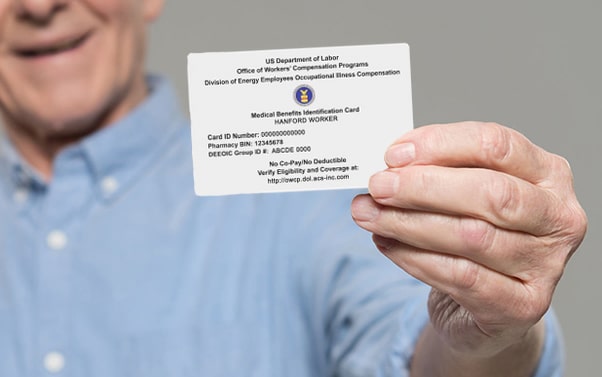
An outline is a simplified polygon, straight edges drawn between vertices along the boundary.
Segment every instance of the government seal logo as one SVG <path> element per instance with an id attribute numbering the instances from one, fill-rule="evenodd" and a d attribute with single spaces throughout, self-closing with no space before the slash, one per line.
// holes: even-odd
<path id="1" fill-rule="evenodd" d="M 302 85 L 297 87 L 294 91 L 294 99 L 299 105 L 306 106 L 313 102 L 315 96 L 313 88 L 307 85 Z"/>

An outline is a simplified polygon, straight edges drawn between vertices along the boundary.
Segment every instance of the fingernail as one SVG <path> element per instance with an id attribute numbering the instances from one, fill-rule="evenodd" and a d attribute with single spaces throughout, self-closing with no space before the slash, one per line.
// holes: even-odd
<path id="1" fill-rule="evenodd" d="M 387 164 L 391 167 L 397 167 L 405 165 L 409 163 L 415 159 L 415 147 L 413 143 L 402 143 L 391 146 L 386 152 L 385 155 L 385 160 Z"/>
<path id="2" fill-rule="evenodd" d="M 382 171 L 372 176 L 369 183 L 369 190 L 371 195 L 376 198 L 387 198 L 393 196 L 398 189 L 398 175 L 390 171 Z"/>
<path id="3" fill-rule="evenodd" d="M 352 204 L 351 211 L 352 209 L 352 216 L 355 220 L 362 221 L 370 221 L 378 215 L 379 211 L 375 204 L 371 198 L 367 196 L 360 196 L 355 198 Z"/>

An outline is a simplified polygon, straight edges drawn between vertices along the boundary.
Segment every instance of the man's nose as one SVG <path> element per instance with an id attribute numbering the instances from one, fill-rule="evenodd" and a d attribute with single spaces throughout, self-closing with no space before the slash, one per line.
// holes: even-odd
<path id="1" fill-rule="evenodd" d="M 39 23 L 43 23 L 49 21 L 54 13 L 66 6 L 71 0 L 14 0 L 16 11 L 18 16 L 23 19 L 28 19 Z"/>

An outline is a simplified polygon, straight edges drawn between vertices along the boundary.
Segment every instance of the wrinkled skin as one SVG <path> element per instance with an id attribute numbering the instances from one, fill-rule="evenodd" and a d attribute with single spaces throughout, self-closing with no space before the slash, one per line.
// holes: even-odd
<path id="1" fill-rule="evenodd" d="M 575 196 L 571 170 L 566 160 L 537 147 L 516 131 L 493 123 L 464 122 L 455 124 L 426 126 L 413 130 L 395 142 L 386 153 L 385 159 L 389 168 L 374 175 L 369 184 L 370 195 L 357 196 L 352 205 L 352 213 L 357 224 L 374 234 L 373 239 L 379 250 L 405 271 L 433 287 L 428 302 L 432 328 L 449 348 L 457 353 L 485 358 L 493 356 L 524 339 L 526 335 L 540 320 L 550 306 L 555 288 L 569 259 L 585 236 L 587 219 Z"/>
<path id="2" fill-rule="evenodd" d="M 46 178 L 50 178 L 53 158 L 64 148 L 125 116 L 146 97 L 147 93 L 144 71 L 147 25 L 159 16 L 164 0 L 0 0 L 0 108 L 6 133 L 24 158 Z"/>

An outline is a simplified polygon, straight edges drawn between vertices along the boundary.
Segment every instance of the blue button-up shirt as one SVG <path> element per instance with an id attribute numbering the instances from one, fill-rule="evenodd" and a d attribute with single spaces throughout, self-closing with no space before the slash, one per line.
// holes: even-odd
<path id="1" fill-rule="evenodd" d="M 18 155 L 5 139 L 0 151 L 0 376 L 129 376 L 256 376 L 260 377 L 373 376 L 405 376 L 415 343 L 428 318 L 426 308 L 427 289 L 376 252 L 368 233 L 356 227 L 348 213 L 353 192 L 336 191 L 199 198 L 193 192 L 190 132 L 187 121 L 180 113 L 172 90 L 163 79 L 149 78 L 152 91 L 148 99 L 125 118 L 61 152 L 55 160 L 52 182 L 44 182 Z M 555 321 L 548 315 L 548 339 L 537 376 L 560 376 L 563 360 Z"/>

